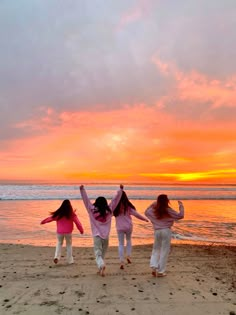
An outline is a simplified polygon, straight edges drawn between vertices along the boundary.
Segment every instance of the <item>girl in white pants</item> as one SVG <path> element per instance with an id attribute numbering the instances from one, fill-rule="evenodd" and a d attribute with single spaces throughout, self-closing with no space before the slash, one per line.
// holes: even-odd
<path id="1" fill-rule="evenodd" d="M 84 231 L 80 222 L 71 205 L 70 200 L 66 199 L 62 203 L 60 207 L 55 211 L 51 212 L 51 216 L 41 221 L 41 224 L 45 224 L 56 220 L 57 228 L 57 242 L 55 254 L 54 259 L 54 263 L 57 264 L 61 257 L 61 252 L 64 239 L 65 237 L 66 241 L 67 257 L 67 262 L 71 265 L 74 261 L 72 254 L 72 237 L 73 225 L 74 223 L 82 235 Z"/>
<path id="2" fill-rule="evenodd" d="M 157 269 L 159 274 L 164 274 L 165 272 L 168 257 L 170 249 L 171 237 L 171 230 L 168 228 L 164 228 L 166 229 L 161 229 L 155 230 L 154 235 L 154 242 L 150 263 L 151 268 L 154 270 L 154 276 Z"/>
<path id="3" fill-rule="evenodd" d="M 145 212 L 145 214 L 150 220 L 153 225 L 154 231 L 154 241 L 152 253 L 150 261 L 150 266 L 152 269 L 152 274 L 155 278 L 156 276 L 160 277 L 165 276 L 166 266 L 170 249 L 171 237 L 171 228 L 176 220 L 184 218 L 184 207 L 182 202 L 178 200 L 179 208 L 179 212 L 177 212 L 170 207 L 170 202 L 166 194 L 162 194 L 157 197 L 157 201 L 150 205 Z"/>
<path id="4" fill-rule="evenodd" d="M 126 237 L 126 258 L 128 263 L 131 263 L 131 257 L 132 245 L 131 240 L 133 228 L 132 217 L 130 216 L 134 216 L 139 219 L 143 221 L 149 222 L 146 218 L 137 212 L 134 205 L 130 202 L 125 192 L 126 191 L 123 191 L 119 202 L 114 210 L 113 215 L 115 216 L 116 222 L 116 226 L 119 244 L 118 250 L 120 262 L 120 269 L 124 269 L 124 260 L 125 262 L 124 253 L 124 242 Z"/>
<path id="5" fill-rule="evenodd" d="M 131 230 L 125 231 L 121 231 L 117 230 L 118 241 L 119 243 L 118 248 L 118 252 L 121 265 L 120 264 L 120 269 L 124 269 L 124 263 L 125 257 L 124 259 L 125 253 L 124 255 L 125 247 L 125 239 L 126 241 L 126 252 L 127 262 L 130 263 L 131 263 L 132 244 L 131 240 L 132 232 L 132 228 Z"/>
<path id="6" fill-rule="evenodd" d="M 64 239 L 65 237 L 66 242 L 66 246 L 67 260 L 68 264 L 73 264 L 74 262 L 74 260 L 72 254 L 72 235 L 71 233 L 69 234 L 57 234 L 57 243 L 55 252 L 54 261 L 56 264 L 61 257 L 61 253 Z"/>

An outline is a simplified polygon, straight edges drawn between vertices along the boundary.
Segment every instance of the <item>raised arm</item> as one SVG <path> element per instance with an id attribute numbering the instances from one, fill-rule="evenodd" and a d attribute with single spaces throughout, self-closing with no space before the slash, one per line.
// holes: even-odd
<path id="1" fill-rule="evenodd" d="M 51 216 L 47 218 L 46 218 L 40 222 L 40 224 L 44 224 L 49 223 L 53 221 L 55 221 L 55 219 Z"/>
<path id="2" fill-rule="evenodd" d="M 89 199 L 87 195 L 87 193 L 84 187 L 84 185 L 81 185 L 80 187 L 80 191 L 82 199 L 84 203 L 85 207 L 87 210 L 88 211 L 90 212 L 92 207 L 93 207 L 93 205 Z"/>
<path id="3" fill-rule="evenodd" d="M 174 219 L 176 220 L 183 219 L 184 217 L 184 207 L 182 201 L 178 201 L 179 207 L 179 212 L 177 212 L 174 210 L 170 208 L 168 210 L 169 215 Z"/>
<path id="4" fill-rule="evenodd" d="M 117 206 L 121 198 L 123 190 L 123 186 L 121 183 L 120 188 L 117 192 L 115 196 L 113 198 L 109 204 L 109 206 L 112 212 L 114 211 L 114 210 Z"/>

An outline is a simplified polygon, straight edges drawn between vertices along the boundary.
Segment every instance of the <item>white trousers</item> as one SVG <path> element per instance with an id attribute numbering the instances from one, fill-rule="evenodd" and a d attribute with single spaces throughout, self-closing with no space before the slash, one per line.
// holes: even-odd
<path id="1" fill-rule="evenodd" d="M 65 237 L 66 243 L 67 261 L 70 264 L 72 264 L 74 261 L 72 254 L 72 235 L 71 233 L 69 234 L 57 234 L 57 243 L 55 253 L 55 257 L 53 257 L 58 259 L 58 261 L 61 257 L 61 253 L 64 239 Z"/>
<path id="2" fill-rule="evenodd" d="M 117 231 L 118 239 L 119 243 L 118 250 L 120 262 L 124 262 L 124 241 L 126 237 L 126 254 L 129 258 L 131 256 L 132 246 L 131 238 L 132 234 L 132 230 L 130 231 L 125 232 L 121 231 Z"/>
<path id="3" fill-rule="evenodd" d="M 165 272 L 166 268 L 167 261 L 170 249 L 171 237 L 171 229 L 167 228 L 163 229 L 155 230 L 154 235 L 154 241 L 152 253 L 150 261 L 150 267 L 156 269 L 161 273 Z"/>
<path id="4" fill-rule="evenodd" d="M 94 242 L 94 250 L 96 263 L 99 269 L 100 269 L 105 266 L 105 260 L 104 262 L 105 254 L 106 254 L 109 242 L 109 239 L 102 239 L 101 237 L 97 236 L 96 236 L 93 238 Z"/>

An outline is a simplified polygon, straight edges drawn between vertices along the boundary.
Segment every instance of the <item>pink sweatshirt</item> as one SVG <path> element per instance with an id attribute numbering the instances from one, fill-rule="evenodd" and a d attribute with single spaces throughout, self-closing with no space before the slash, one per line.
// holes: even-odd
<path id="1" fill-rule="evenodd" d="M 184 207 L 182 203 L 179 206 L 179 213 L 172 209 L 173 208 L 168 208 L 168 213 L 170 216 L 171 217 L 166 217 L 159 219 L 155 215 L 153 207 L 156 203 L 154 203 L 148 207 L 145 212 L 145 214 L 150 220 L 153 225 L 154 230 L 169 228 L 171 228 L 175 221 L 180 219 L 184 218 Z"/>
<path id="2" fill-rule="evenodd" d="M 147 221 L 147 219 L 136 211 L 136 210 L 130 207 L 129 207 L 125 214 L 119 214 L 116 218 L 115 216 L 116 223 L 116 227 L 117 231 L 128 232 L 132 231 L 133 226 L 132 219 L 131 215 L 132 215 L 141 220 L 146 221 Z"/>
<path id="3" fill-rule="evenodd" d="M 57 233 L 60 234 L 68 234 L 72 233 L 73 229 L 73 224 L 74 222 L 81 234 L 85 233 L 84 232 L 83 228 L 76 214 L 74 213 L 71 219 L 67 219 L 66 217 L 62 217 L 61 219 L 57 220 L 57 218 L 54 218 L 51 216 L 41 221 L 41 224 L 49 223 L 53 221 L 56 221 L 57 225 Z"/>
<path id="4" fill-rule="evenodd" d="M 102 219 L 102 220 L 98 218 L 99 214 L 97 212 L 95 213 L 93 212 L 97 209 L 96 208 L 91 202 L 88 197 L 85 189 L 83 188 L 81 189 L 80 190 L 82 199 L 87 210 L 89 215 L 92 233 L 93 236 L 98 236 L 102 238 L 103 239 L 107 239 L 109 236 L 111 225 L 111 221 L 113 213 L 108 213 L 105 219 Z M 118 204 L 122 195 L 122 189 L 119 189 L 116 195 L 109 204 L 109 206 L 112 212 L 113 212 L 116 207 Z"/>

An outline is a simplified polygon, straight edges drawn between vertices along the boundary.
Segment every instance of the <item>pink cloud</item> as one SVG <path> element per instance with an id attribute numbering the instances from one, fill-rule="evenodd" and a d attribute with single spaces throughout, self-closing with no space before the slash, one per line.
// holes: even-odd
<path id="1" fill-rule="evenodd" d="M 136 6 L 132 8 L 125 13 L 123 15 L 120 20 L 119 24 L 117 28 L 119 30 L 123 29 L 124 27 L 141 19 L 147 15 L 150 11 L 152 6 L 152 1 L 150 0 L 139 0 Z"/>
<path id="2" fill-rule="evenodd" d="M 212 108 L 225 107 L 236 107 L 236 76 L 230 77 L 224 80 L 213 80 L 206 75 L 193 70 L 190 72 L 184 72 L 179 69 L 175 64 L 171 63 L 163 62 L 158 56 L 152 57 L 152 61 L 158 69 L 164 76 L 168 76 L 174 79 L 176 83 L 174 93 L 175 93 L 175 97 L 181 101 L 196 101 L 204 103 L 209 102 Z M 173 94 L 170 93 L 170 96 L 173 97 Z"/>

